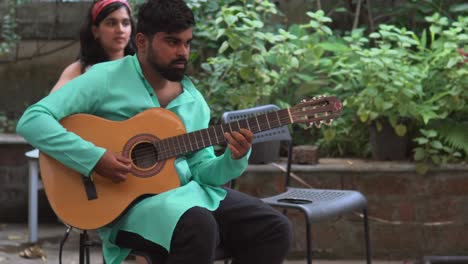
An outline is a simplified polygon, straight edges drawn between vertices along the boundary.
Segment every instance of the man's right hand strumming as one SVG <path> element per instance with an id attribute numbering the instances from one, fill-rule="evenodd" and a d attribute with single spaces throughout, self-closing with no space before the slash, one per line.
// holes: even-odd
<path id="1" fill-rule="evenodd" d="M 115 183 L 119 183 L 127 179 L 127 175 L 131 170 L 131 160 L 122 156 L 121 154 L 117 154 L 107 150 L 98 162 L 95 167 L 95 172 L 102 176 L 111 180 Z"/>

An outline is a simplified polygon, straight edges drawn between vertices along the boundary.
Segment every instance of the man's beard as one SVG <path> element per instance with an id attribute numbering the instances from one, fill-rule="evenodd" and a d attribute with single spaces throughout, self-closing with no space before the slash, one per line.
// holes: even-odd
<path id="1" fill-rule="evenodd" d="M 170 62 L 169 65 L 162 65 L 158 63 L 157 62 L 156 56 L 154 52 L 150 49 L 150 50 L 147 57 L 147 62 L 152 66 L 153 70 L 154 70 L 160 74 L 161 76 L 170 81 L 176 82 L 180 82 L 183 78 L 185 74 L 187 65 L 187 60 L 184 58 L 180 58 Z M 183 69 L 171 67 L 173 65 L 175 65 L 179 63 L 184 63 L 185 67 Z"/>

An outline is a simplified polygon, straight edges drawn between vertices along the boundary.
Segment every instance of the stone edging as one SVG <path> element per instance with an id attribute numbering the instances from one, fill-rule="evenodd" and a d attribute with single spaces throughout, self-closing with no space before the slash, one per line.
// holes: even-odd
<path id="1" fill-rule="evenodd" d="M 331 159 L 319 159 L 318 164 L 308 165 L 292 164 L 292 172 L 371 172 L 416 172 L 416 167 L 414 163 L 405 161 L 374 161 L 351 159 L 346 159 L 335 158 Z M 245 172 L 276 172 L 280 169 L 270 164 L 250 164 Z M 430 171 L 468 171 L 468 164 L 447 164 L 439 167 L 431 167 Z M 286 163 L 282 162 L 278 164 L 284 168 Z"/>
<path id="2" fill-rule="evenodd" d="M 29 144 L 24 138 L 16 134 L 14 134 L 0 133 L 0 145 L 3 144 Z"/>
<path id="3" fill-rule="evenodd" d="M 292 164 L 292 172 L 323 172 L 325 171 L 330 172 L 374 172 L 378 171 L 385 172 L 412 172 L 416 171 L 414 163 L 403 161 L 374 161 L 355 159 L 326 158 L 324 159 L 319 159 L 318 164 L 310 164 L 306 165 L 296 164 Z M 29 144 L 24 138 L 16 134 L 10 134 L 0 133 L 0 145 L 5 144 Z M 276 172 L 280 169 L 270 164 L 250 164 L 245 172 Z M 432 167 L 430 171 L 468 171 L 468 164 L 447 164 L 439 167 Z M 279 162 L 281 166 L 285 167 L 284 162 Z"/>

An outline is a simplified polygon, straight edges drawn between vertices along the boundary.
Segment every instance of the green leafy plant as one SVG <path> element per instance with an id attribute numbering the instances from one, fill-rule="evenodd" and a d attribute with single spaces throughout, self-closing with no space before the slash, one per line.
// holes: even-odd
<path id="1" fill-rule="evenodd" d="M 468 144 L 468 139 L 459 135 L 449 123 L 458 122 L 459 131 L 466 130 L 466 116 L 460 113 L 467 113 L 467 95 L 464 91 L 468 84 L 465 51 L 468 37 L 466 33 L 467 17 L 461 17 L 451 22 L 437 13 L 425 19 L 429 25 L 428 30 L 423 30 L 420 36 L 409 30 L 391 25 L 380 25 L 379 30 L 366 37 L 363 29 L 354 30 L 342 38 L 350 49 L 343 49 L 335 53 L 334 67 L 330 73 L 330 77 L 336 85 L 336 93 L 344 97 L 344 106 L 356 114 L 364 125 L 374 123 L 379 127 L 381 120 L 388 119 L 396 134 L 400 136 L 417 134 L 417 139 L 413 157 L 418 163 L 418 169 L 427 168 L 429 161 L 441 163 L 459 161 L 467 158 L 463 148 Z M 356 139 L 361 136 L 345 130 L 336 130 L 335 139 L 346 137 Z M 346 124 L 353 126 L 352 117 Z M 434 140 L 441 143 L 432 143 Z"/>
<path id="2" fill-rule="evenodd" d="M 331 36 L 331 30 L 325 25 L 329 20 L 321 11 L 308 14 L 311 19 L 308 23 L 301 25 L 293 25 L 286 29 L 272 22 L 269 26 L 263 21 L 270 21 L 271 16 L 277 15 L 277 8 L 268 1 L 238 1 L 239 3 L 221 7 L 210 27 L 211 35 L 215 35 L 219 45 L 218 51 L 215 55 L 208 58 L 202 65 L 203 72 L 199 75 L 198 86 L 203 90 L 213 110 L 213 115 L 219 117 L 223 111 L 250 107 L 261 104 L 274 103 L 282 107 L 287 107 L 303 98 L 311 97 L 317 94 L 324 82 L 323 73 L 331 61 L 325 58 L 325 49 L 319 43 Z"/>
<path id="3" fill-rule="evenodd" d="M 432 130 L 420 129 L 421 136 L 415 138 L 414 141 L 417 142 L 418 146 L 414 148 L 414 158 L 416 162 L 416 171 L 421 174 L 426 173 L 430 166 L 430 164 L 439 165 L 448 163 L 453 162 L 459 162 L 463 158 L 463 154 L 459 151 L 457 147 L 453 146 L 459 143 L 457 141 L 454 145 L 454 142 L 444 142 L 438 139 L 441 137 L 438 131 Z M 463 129 L 463 133 L 467 132 L 466 131 L 466 123 Z M 459 134 L 459 130 L 455 130 L 455 133 L 451 134 Z M 468 153 L 465 148 L 465 152 L 464 157 Z M 457 137 L 458 135 L 454 136 Z"/>
<path id="4" fill-rule="evenodd" d="M 468 149 L 468 139 L 465 135 L 468 128 L 466 113 L 468 113 L 468 96 L 465 91 L 468 86 L 468 72 L 466 64 L 466 55 L 464 51 L 468 42 L 467 30 L 468 22 L 468 17 L 459 17 L 457 21 L 449 23 L 447 19 L 435 13 L 432 17 L 427 17 L 427 21 L 431 23 L 428 33 L 424 32 L 418 40 L 420 44 L 420 52 L 423 56 L 421 63 L 424 67 L 425 78 L 423 82 L 425 93 L 424 104 L 430 104 L 434 106 L 434 110 L 430 117 L 431 122 L 425 122 L 425 126 L 419 130 L 419 136 L 414 140 L 417 144 L 414 150 L 414 159 L 417 163 L 418 172 L 423 173 L 429 169 L 430 164 L 443 164 L 449 162 L 459 162 L 467 159 Z"/>
<path id="5" fill-rule="evenodd" d="M 16 22 L 16 7 L 19 1 L 15 0 L 7 0 L 4 4 L 6 7 L 6 11 L 3 15 L 2 20 L 2 25 L 0 33 L 2 41 L 0 44 L 0 55 L 7 54 L 11 52 L 13 48 L 20 39 L 20 36 L 16 32 L 17 23 Z"/>
<path id="6" fill-rule="evenodd" d="M 319 135 L 316 143 L 319 147 L 321 157 L 353 157 L 368 158 L 370 155 L 370 148 L 367 127 L 363 126 L 359 119 L 348 109 L 344 108 L 342 115 L 329 126 L 323 126 L 316 131 Z"/>
<path id="7" fill-rule="evenodd" d="M 13 113 L 9 113 L 2 111 L 0 111 L 0 133 L 13 133 L 15 132 L 16 126 L 18 120 L 18 116 L 17 115 L 13 115 Z"/>
<path id="8" fill-rule="evenodd" d="M 434 130 L 443 146 L 454 149 L 435 152 L 429 152 L 430 145 L 424 146 L 426 161 L 436 154 L 443 161 L 454 161 L 440 156 L 450 153 L 460 152 L 462 158 L 467 156 L 459 148 L 460 140 L 438 127 L 433 127 L 436 122 L 451 118 L 461 121 L 455 114 L 466 110 L 466 99 L 462 91 L 466 84 L 466 68 L 460 65 L 464 59 L 456 52 L 464 48 L 466 41 L 466 19 L 462 17 L 455 21 L 436 14 L 427 18 L 428 30 L 414 32 L 403 27 L 381 24 L 377 31 L 367 36 L 364 29 L 357 29 L 342 37 L 334 34 L 327 25 L 331 20 L 321 11 L 307 13 L 310 20 L 302 24 L 287 26 L 271 18 L 279 15 L 278 11 L 269 1 L 228 0 L 218 1 L 192 0 L 198 20 L 193 58 L 202 65 L 200 69 L 195 69 L 195 80 L 212 106 L 214 119 L 218 120 L 225 110 L 239 109 L 272 102 L 285 108 L 303 98 L 325 93 L 336 95 L 345 103 L 342 117 L 330 126 L 299 133 L 302 137 L 295 141 L 303 144 L 310 140 L 317 141 L 324 152 L 331 156 L 350 156 L 367 157 L 370 151 L 366 130 L 367 124 L 376 123 L 378 128 L 380 118 L 387 118 L 397 134 L 413 136 L 416 132 L 418 138 L 425 137 L 419 130 Z"/>
<path id="9" fill-rule="evenodd" d="M 414 63 L 414 55 L 411 50 L 418 44 L 412 37 L 413 33 L 404 29 L 399 29 L 390 25 L 381 25 L 379 31 L 372 33 L 369 37 L 375 41 L 375 47 L 366 47 L 370 40 L 362 35 L 362 31 L 354 31 L 350 36 L 343 38 L 349 43 L 350 51 L 344 54 L 336 63 L 336 70 L 330 74 L 337 83 L 337 89 L 352 92 L 345 100 L 345 105 L 355 110 L 362 123 L 376 122 L 379 128 L 380 118 L 387 118 L 397 134 L 403 137 L 407 132 L 407 126 L 402 120 L 420 119 L 421 113 L 430 112 L 432 106 L 423 106 L 418 104 L 424 93 L 422 83 L 423 75 L 418 64 Z"/>
<path id="10" fill-rule="evenodd" d="M 375 23 L 383 23 L 395 25 L 399 27 L 406 27 L 410 26 L 414 32 L 421 32 L 426 27 L 427 23 L 426 17 L 436 13 L 442 14 L 445 17 L 450 20 L 455 20 L 458 15 L 466 14 L 468 10 L 468 5 L 462 1 L 429 0 L 410 0 L 408 1 L 394 2 L 384 5 L 374 5 L 375 9 L 373 12 L 378 14 L 375 17 Z"/>
<path id="11" fill-rule="evenodd" d="M 449 119 L 447 120 L 442 120 L 439 122 L 434 122 L 431 126 L 437 131 L 442 141 L 458 150 L 463 151 L 465 158 L 468 153 L 468 141 L 466 138 L 466 132 L 468 129 L 468 122 L 461 122 L 454 119 Z"/>
<path id="12" fill-rule="evenodd" d="M 460 145 L 464 146 L 466 140 L 445 131 L 448 126 L 432 126 L 437 120 L 438 124 L 452 120 L 461 121 L 466 120 L 466 116 L 456 115 L 456 113 L 467 109 L 467 95 L 463 92 L 468 85 L 467 71 L 462 54 L 468 38 L 466 33 L 467 17 L 461 17 L 452 22 L 438 14 L 426 18 L 430 26 L 428 30 L 424 30 L 420 36 L 409 30 L 391 25 L 380 25 L 379 30 L 366 37 L 362 29 L 355 30 L 343 38 L 349 47 L 336 54 L 336 60 L 330 76 L 336 85 L 337 93 L 343 95 L 345 108 L 351 108 L 364 124 L 376 123 L 378 130 L 381 119 L 388 119 L 396 134 L 400 136 L 407 135 L 413 126 L 419 135 L 416 142 L 420 145 L 414 158 L 418 161 L 439 160 L 443 162 L 466 158 L 466 155 L 451 155 L 458 152 Z M 421 131 L 428 131 L 432 129 L 436 132 L 429 134 L 446 145 L 428 144 L 420 139 L 429 137 Z"/>

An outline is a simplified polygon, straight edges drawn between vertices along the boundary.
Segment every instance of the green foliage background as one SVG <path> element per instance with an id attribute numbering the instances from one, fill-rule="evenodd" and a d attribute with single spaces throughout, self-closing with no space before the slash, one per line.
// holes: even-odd
<path id="1" fill-rule="evenodd" d="M 467 110 L 466 102 L 467 72 L 464 55 L 467 42 L 467 29 L 466 4 L 451 5 L 446 11 L 440 1 L 408 1 L 406 8 L 391 10 L 398 13 L 387 20 L 395 24 L 381 23 L 377 25 L 359 25 L 349 30 L 333 29 L 328 26 L 334 22 L 323 10 L 306 12 L 309 21 L 298 24 L 284 23 L 278 10 L 271 1 L 192 1 L 199 18 L 194 59 L 202 66 L 195 70 L 198 87 L 202 89 L 213 109 L 214 122 L 218 121 L 223 111 L 271 103 L 288 108 L 303 99 L 323 94 L 336 95 L 344 102 L 345 108 L 342 117 L 335 121 L 331 127 L 304 131 L 301 126 L 293 128 L 295 135 L 295 144 L 319 144 L 323 155 L 340 156 L 370 157 L 368 126 L 375 122 L 379 128 L 381 118 L 388 118 L 398 136 L 408 135 L 413 139 L 411 159 L 420 162 L 421 172 L 427 169 L 426 164 L 437 164 L 467 160 L 467 138 L 455 132 L 465 129 L 466 115 L 458 114 Z M 409 16 L 408 9 L 414 15 L 411 20 L 412 25 L 405 25 L 402 18 Z M 456 122 L 460 126 L 448 126 L 449 122 Z M 337 7 L 337 14 L 342 11 Z"/>
<path id="2" fill-rule="evenodd" d="M 371 150 L 368 134 L 368 126 L 375 123 L 379 128 L 382 118 L 389 120 L 396 134 L 410 137 L 412 154 L 409 159 L 418 162 L 420 171 L 424 172 L 430 164 L 441 164 L 449 162 L 463 162 L 467 160 L 468 146 L 467 93 L 468 84 L 466 60 L 467 44 L 468 4 L 461 1 L 424 0 L 420 1 L 410 0 L 398 5 L 392 5 L 393 1 L 376 3 L 369 0 L 335 1 L 323 2 L 319 0 L 305 1 L 304 19 L 300 23 L 282 14 L 275 1 L 259 0 L 186 0 L 193 9 L 197 20 L 192 50 L 192 63 L 191 74 L 212 108 L 213 123 L 218 123 L 224 111 L 272 103 L 284 108 L 293 106 L 301 100 L 320 95 L 335 95 L 344 103 L 343 115 L 329 126 L 304 130 L 305 126 L 292 126 L 295 144 L 316 144 L 320 146 L 321 156 L 369 158 Z M 8 0 L 4 4 L 7 8 L 2 20 L 0 54 L 8 54 L 20 39 L 16 32 L 17 23 L 15 18 L 18 5 L 27 0 Z M 0 112 L 0 127 L 11 127 L 14 122 Z M 130 0 L 134 11 L 140 0 Z"/>

